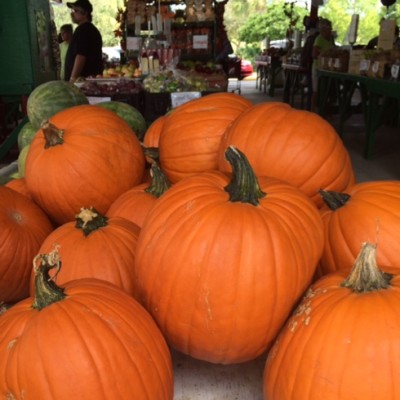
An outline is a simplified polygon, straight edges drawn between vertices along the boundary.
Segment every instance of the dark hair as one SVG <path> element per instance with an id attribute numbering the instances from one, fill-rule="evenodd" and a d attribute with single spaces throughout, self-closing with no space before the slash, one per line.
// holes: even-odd
<path id="1" fill-rule="evenodd" d="M 61 26 L 60 31 L 61 32 L 73 33 L 73 25 L 71 24 L 65 24 Z"/>

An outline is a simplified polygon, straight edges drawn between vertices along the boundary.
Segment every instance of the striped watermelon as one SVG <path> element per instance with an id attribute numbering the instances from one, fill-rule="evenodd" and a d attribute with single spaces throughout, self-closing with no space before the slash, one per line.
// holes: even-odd
<path id="1" fill-rule="evenodd" d="M 56 81 L 50 81 L 40 85 L 35 88 L 28 97 L 27 108 L 27 113 L 29 120 L 35 129 L 39 129 L 42 122 L 48 119 L 60 111 L 76 105 L 89 104 L 87 97 L 80 91 L 78 87 L 71 83 L 58 80 Z"/>
<path id="2" fill-rule="evenodd" d="M 96 104 L 97 105 L 108 109 L 114 112 L 123 119 L 125 120 L 135 133 L 139 140 L 141 141 L 143 138 L 147 128 L 147 125 L 144 117 L 141 112 L 131 105 L 130 104 L 118 101 L 107 101 Z"/>
<path id="3" fill-rule="evenodd" d="M 18 135 L 18 148 L 20 151 L 26 146 L 30 144 L 34 137 L 37 131 L 33 126 L 31 122 L 27 121 L 25 124 L 21 129 Z"/>

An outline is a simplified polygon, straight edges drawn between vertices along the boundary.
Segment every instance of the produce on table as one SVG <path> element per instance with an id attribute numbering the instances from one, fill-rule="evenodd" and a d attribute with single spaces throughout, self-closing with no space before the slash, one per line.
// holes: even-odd
<path id="1" fill-rule="evenodd" d="M 138 138 L 140 140 L 142 140 L 147 128 L 146 122 L 141 112 L 134 107 L 129 104 L 123 102 L 117 101 L 108 101 L 95 104 L 97 105 L 106 108 L 114 112 L 119 116 L 126 121 Z"/>
<path id="2" fill-rule="evenodd" d="M 208 362 L 227 364 L 238 363 L 254 359 L 268 349 L 294 306 L 310 283 L 322 251 L 323 241 L 322 221 L 314 203 L 297 188 L 277 179 L 255 176 L 244 155 L 237 149 L 229 148 L 226 155 L 233 168 L 231 179 L 217 171 L 197 174 L 177 182 L 159 198 L 145 219 L 137 245 L 136 266 L 138 298 L 152 315 L 171 346 L 183 353 Z"/>
<path id="3" fill-rule="evenodd" d="M 245 153 L 257 174 L 275 177 L 286 181 L 299 188 L 312 199 L 320 207 L 323 203 L 318 191 L 319 189 L 339 191 L 345 190 L 355 182 L 354 172 L 349 154 L 342 141 L 332 126 L 321 117 L 314 113 L 302 110 L 297 110 L 284 103 L 273 102 L 257 104 L 240 115 L 228 128 L 222 137 L 218 160 L 218 166 L 221 171 L 229 172 L 229 164 L 225 161 L 224 152 L 229 146 L 233 145 Z"/>
<path id="4" fill-rule="evenodd" d="M 47 254 L 39 254 L 35 259 L 35 294 L 13 306 L 0 316 L 0 397 L 4 399 L 67 400 L 73 399 L 120 400 L 173 400 L 173 372 L 170 352 L 163 337 L 150 315 L 131 297 L 110 283 L 95 279 L 79 279 L 59 287 L 53 280 L 62 266 L 62 259 L 54 252 Z M 54 269 L 53 278 L 48 272 Z"/>
<path id="5" fill-rule="evenodd" d="M 57 284 L 63 284 L 71 280 L 85 278 L 94 278 L 104 280 L 114 284 L 130 295 L 134 296 L 134 269 L 137 239 L 139 234 L 139 227 L 133 223 L 123 218 L 117 217 L 110 218 L 98 213 L 94 208 L 82 208 L 77 214 L 74 221 L 63 224 L 46 237 L 39 249 L 39 253 L 47 253 L 53 250 L 55 243 L 59 247 L 58 252 L 63 261 L 63 267 L 57 275 Z M 34 275 L 33 270 L 31 276 L 30 294 L 34 294 Z"/>
<path id="6" fill-rule="evenodd" d="M 321 197 L 325 200 L 320 212 L 324 223 L 325 244 L 319 268 L 319 274 L 321 275 L 340 270 L 349 272 L 358 254 L 359 244 L 365 241 L 378 244 L 377 261 L 379 265 L 389 265 L 400 269 L 400 255 L 399 251 L 400 235 L 400 211 L 398 206 L 400 202 L 400 181 L 373 181 L 355 184 L 344 193 L 321 191 Z"/>
<path id="7" fill-rule="evenodd" d="M 218 169 L 218 153 L 222 136 L 235 119 L 252 106 L 250 101 L 234 93 L 214 93 L 209 95 L 190 101 L 174 109 L 166 118 L 160 134 L 159 145 L 159 156 L 160 166 L 170 181 L 174 183 L 185 177 L 198 173 Z"/>
<path id="8" fill-rule="evenodd" d="M 95 80 L 85 81 L 80 85 L 80 91 L 87 96 L 112 96 L 120 94 L 136 94 L 140 92 L 143 88 L 142 83 L 138 81 L 122 79 L 118 79 L 114 80 L 105 82 L 100 80 L 96 81 Z"/>
<path id="9" fill-rule="evenodd" d="M 67 109 L 55 115 L 40 130 L 30 145 L 25 167 L 25 175 L 28 188 L 33 198 L 58 225 L 74 220 L 76 212 L 82 207 L 93 207 L 103 214 L 107 211 L 112 202 L 121 194 L 141 181 L 144 171 L 145 161 L 143 152 L 139 141 L 127 123 L 112 111 L 92 105 L 82 105 Z"/>
<path id="10" fill-rule="evenodd" d="M 29 120 L 35 129 L 39 129 L 43 121 L 47 120 L 57 113 L 61 111 L 76 105 L 88 104 L 88 99 L 75 85 L 64 81 L 58 80 L 56 81 L 50 81 L 37 86 L 31 93 L 28 98 L 27 105 L 27 113 Z"/>
<path id="11" fill-rule="evenodd" d="M 37 253 L 44 239 L 52 232 L 53 228 L 49 219 L 43 211 L 31 200 L 27 197 L 10 188 L 4 186 L 0 186 L 0 277 L 0 302 L 13 303 L 27 297 L 29 293 L 29 280 L 32 268 L 32 262 L 33 258 Z"/>
<path id="12" fill-rule="evenodd" d="M 157 73 L 151 74 L 146 77 L 143 82 L 144 88 L 147 91 L 151 93 L 170 92 L 199 91 L 206 91 L 208 87 L 205 79 L 201 77 L 183 73 L 177 70 L 164 70 Z"/>
<path id="13" fill-rule="evenodd" d="M 383 266 L 381 271 L 376 264 L 376 254 L 380 248 L 365 242 L 349 276 L 342 270 L 325 276 L 312 285 L 278 337 L 269 353 L 264 372 L 264 400 L 384 400 L 400 398 L 400 319 L 398 311 L 400 304 L 400 277 L 397 270 L 393 276 L 389 273 L 394 271 Z"/>

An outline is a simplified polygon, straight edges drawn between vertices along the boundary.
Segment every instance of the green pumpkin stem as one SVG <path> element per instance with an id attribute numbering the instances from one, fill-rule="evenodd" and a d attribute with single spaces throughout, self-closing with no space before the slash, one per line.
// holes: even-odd
<path id="1" fill-rule="evenodd" d="M 57 275 L 61 267 L 61 262 L 57 245 L 54 250 L 48 254 L 40 254 L 36 256 L 33 262 L 35 277 L 35 290 L 34 301 L 32 305 L 33 309 L 41 310 L 51 304 L 59 301 L 65 298 L 64 288 L 57 286 L 53 280 Z M 56 268 L 56 274 L 52 277 L 50 277 L 49 272 L 52 268 Z M 39 261 L 39 266 L 36 265 Z"/>
<path id="2" fill-rule="evenodd" d="M 158 199 L 164 192 L 168 190 L 171 185 L 169 181 L 165 175 L 156 162 L 153 162 L 151 166 L 150 172 L 151 176 L 151 182 L 148 188 L 144 191 L 152 195 Z"/>
<path id="3" fill-rule="evenodd" d="M 229 200 L 232 202 L 238 202 L 249 203 L 256 206 L 259 204 L 259 199 L 263 198 L 267 195 L 260 188 L 257 178 L 246 156 L 240 151 L 233 146 L 229 146 L 225 153 L 225 157 L 232 166 L 232 177 L 230 183 L 225 187 L 225 191 L 230 195 Z"/>
<path id="4" fill-rule="evenodd" d="M 351 289 L 353 292 L 362 293 L 372 291 L 385 289 L 390 287 L 390 282 L 393 276 L 392 274 L 385 273 L 378 268 L 376 260 L 376 245 L 368 243 L 363 243 L 359 254 L 347 279 L 342 282 L 341 286 Z"/>
<path id="5" fill-rule="evenodd" d="M 351 197 L 349 194 L 344 193 L 340 193 L 332 191 L 327 191 L 320 189 L 319 192 L 323 200 L 332 211 L 334 211 L 343 206 L 344 206 Z"/>
<path id="6" fill-rule="evenodd" d="M 145 156 L 152 159 L 152 160 L 157 161 L 159 160 L 159 148 L 157 147 L 146 147 L 142 145 L 142 148 Z"/>
<path id="7" fill-rule="evenodd" d="M 87 236 L 94 231 L 100 228 L 108 225 L 108 217 L 100 214 L 92 207 L 90 208 L 81 208 L 80 213 L 75 216 L 76 224 L 76 228 L 81 229 L 86 237 Z"/>
<path id="8" fill-rule="evenodd" d="M 46 120 L 41 124 L 41 128 L 44 134 L 45 140 L 45 148 L 47 148 L 62 144 L 64 143 L 63 134 L 64 136 L 64 131 L 59 129 L 48 120 Z"/>

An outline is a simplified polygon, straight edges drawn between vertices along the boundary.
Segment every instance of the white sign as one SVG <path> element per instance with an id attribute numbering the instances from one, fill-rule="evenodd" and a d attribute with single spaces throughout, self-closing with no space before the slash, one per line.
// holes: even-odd
<path id="1" fill-rule="evenodd" d="M 104 102 L 111 101 L 111 97 L 101 97 L 87 96 L 87 97 L 89 104 L 93 105 Z"/>
<path id="2" fill-rule="evenodd" d="M 126 39 L 127 50 L 140 50 L 142 47 L 142 38 L 140 37 L 132 37 L 128 36 Z"/>
<path id="3" fill-rule="evenodd" d="M 201 97 L 201 92 L 175 92 L 171 93 L 171 99 L 172 107 L 175 108 L 187 102 Z"/>
<path id="4" fill-rule="evenodd" d="M 208 35 L 193 35 L 193 49 L 208 49 Z"/>

